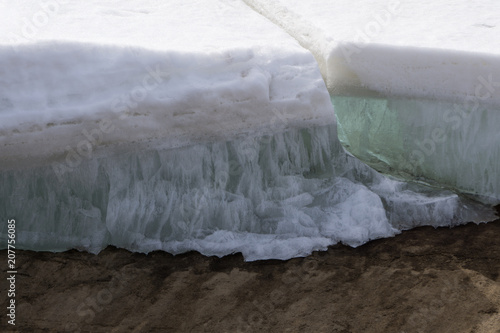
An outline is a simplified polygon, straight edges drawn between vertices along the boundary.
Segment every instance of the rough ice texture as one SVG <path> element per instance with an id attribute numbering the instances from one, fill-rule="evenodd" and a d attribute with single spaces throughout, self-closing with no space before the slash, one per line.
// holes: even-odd
<path id="1" fill-rule="evenodd" d="M 354 10 L 350 1 L 315 0 L 308 2 L 292 0 L 244 0 L 251 6 L 287 31 L 315 55 L 333 99 L 338 120 L 340 139 L 350 152 L 378 170 L 409 179 L 422 181 L 472 195 L 487 203 L 500 204 L 500 143 L 497 126 L 500 115 L 500 49 L 497 42 L 500 31 L 500 4 L 496 1 L 473 2 L 467 1 L 403 1 L 383 2 L 359 1 Z"/>
<path id="2" fill-rule="evenodd" d="M 251 136 L 231 141 L 200 144 L 176 149 L 133 152 L 89 160 L 63 175 L 61 183 L 50 166 L 1 173 L 0 208 L 2 215 L 16 218 L 17 244 L 24 249 L 59 251 L 74 248 L 97 253 L 109 244 L 141 252 L 164 250 L 175 254 L 195 249 L 205 255 L 224 255 L 241 251 L 246 260 L 269 259 L 286 259 L 297 256 L 304 256 L 338 242 L 355 246 L 377 238 L 393 236 L 401 230 L 423 225 L 450 226 L 473 220 L 479 221 L 492 218 L 487 210 L 452 193 L 394 181 L 380 175 L 344 152 L 338 140 L 334 124 L 310 129 L 294 129 L 268 136 Z M 6 223 L 0 227 L 2 239 L 7 236 Z"/>

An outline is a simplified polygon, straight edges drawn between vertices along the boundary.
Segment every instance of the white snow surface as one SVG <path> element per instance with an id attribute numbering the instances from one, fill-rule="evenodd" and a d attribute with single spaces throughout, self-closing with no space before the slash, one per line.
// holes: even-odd
<path id="1" fill-rule="evenodd" d="M 333 123 L 333 109 L 314 57 L 286 33 L 240 1 L 231 0 L 205 1 L 30 1 L 18 2 L 1 1 L 0 7 L 0 146 L 3 169 L 17 167 L 25 162 L 31 165 L 61 159 L 72 149 L 99 151 L 100 147 L 117 143 L 136 142 L 168 148 L 203 141 L 227 138 L 235 134 L 264 130 L 277 121 L 285 121 L 288 126 Z"/>
<path id="2" fill-rule="evenodd" d="M 481 91 L 480 96 L 493 103 L 500 103 L 500 47 L 498 42 L 500 34 L 500 2 L 494 0 L 476 1 L 461 0 L 457 1 L 402 0 L 384 1 L 359 0 L 354 2 L 349 0 L 314 0 L 310 1 L 290 0 L 243 0 L 248 4 L 290 33 L 305 47 L 311 50 L 318 61 L 330 92 L 334 95 L 359 95 L 374 94 L 444 99 L 455 101 L 474 96 L 481 76 L 487 80 L 491 76 L 496 89 Z"/>

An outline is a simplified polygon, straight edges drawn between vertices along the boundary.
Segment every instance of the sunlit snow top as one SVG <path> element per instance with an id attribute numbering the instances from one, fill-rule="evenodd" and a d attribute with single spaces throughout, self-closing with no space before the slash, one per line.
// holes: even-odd
<path id="1" fill-rule="evenodd" d="M 2 0 L 0 4 L 0 43 L 7 45 L 55 40 L 110 45 L 140 47 L 153 50 L 166 51 L 181 51 L 203 53 L 240 48 L 249 49 L 259 45 L 267 49 L 272 44 L 278 49 L 291 50 L 296 49 L 283 32 L 277 29 L 249 9 L 239 1 L 168 1 L 150 0 L 100 1 L 96 0 L 84 1 L 65 0 L 41 1 L 36 0 L 10 1 Z"/>
<path id="2" fill-rule="evenodd" d="M 372 92 L 381 94 L 457 100 L 468 97 L 474 97 L 476 88 L 482 84 L 483 88 L 480 96 L 495 102 L 500 102 L 500 83 L 493 92 L 485 90 L 484 80 L 491 83 L 500 82 L 500 2 L 494 0 L 482 1 L 430 1 L 414 0 L 376 1 L 362 0 L 358 1 L 342 0 L 335 1 L 321 0 L 304 1 L 294 0 L 244 0 L 250 5 L 286 30 L 304 46 L 312 51 L 319 62 L 330 92 L 334 94 L 366 94 Z"/>

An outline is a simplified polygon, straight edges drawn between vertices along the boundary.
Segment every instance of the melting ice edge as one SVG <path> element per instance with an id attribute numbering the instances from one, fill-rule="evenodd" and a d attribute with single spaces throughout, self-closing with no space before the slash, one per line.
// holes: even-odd
<path id="1" fill-rule="evenodd" d="M 379 174 L 344 151 L 337 137 L 336 124 L 287 130 L 271 135 L 250 135 L 230 141 L 198 144 L 178 149 L 137 151 L 90 159 L 71 171 L 58 176 L 50 165 L 36 168 L 1 172 L 0 207 L 1 215 L 16 218 L 18 243 L 21 248 L 33 250 L 62 251 L 75 248 L 96 253 L 110 245 L 140 252 L 163 250 L 174 254 L 195 250 L 205 255 L 225 255 L 241 251 L 246 260 L 283 259 L 306 255 L 339 242 L 353 246 L 358 246 L 372 239 L 393 236 L 402 230 L 424 225 L 451 226 L 471 221 L 481 221 L 494 218 L 489 209 L 451 192 L 398 181 Z M 6 238 L 6 225 L 1 224 L 1 239 Z"/>

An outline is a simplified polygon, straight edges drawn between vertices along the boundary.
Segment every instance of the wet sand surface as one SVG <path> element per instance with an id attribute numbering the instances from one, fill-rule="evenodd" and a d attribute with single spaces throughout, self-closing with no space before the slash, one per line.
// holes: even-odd
<path id="1" fill-rule="evenodd" d="M 16 310 L 16 325 L 14 331 L 25 332 L 344 332 L 454 332 L 500 332 L 500 220 L 487 224 L 469 224 L 451 229 L 426 227 L 407 231 L 393 238 L 376 240 L 357 248 L 336 245 L 323 252 L 316 252 L 308 257 L 282 261 L 275 260 L 247 262 L 238 254 L 220 258 L 203 256 L 195 252 L 174 256 L 160 251 L 145 255 L 109 247 L 96 256 L 75 250 L 61 253 L 17 251 Z M 14 328 L 6 321 L 7 281 L 2 278 L 2 332 Z M 0 254 L 6 262 L 7 250 L 2 250 Z"/>

